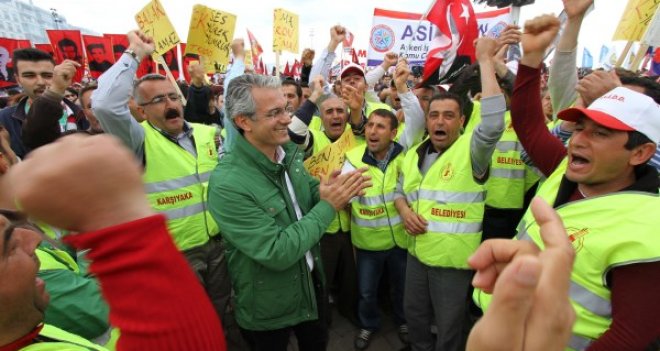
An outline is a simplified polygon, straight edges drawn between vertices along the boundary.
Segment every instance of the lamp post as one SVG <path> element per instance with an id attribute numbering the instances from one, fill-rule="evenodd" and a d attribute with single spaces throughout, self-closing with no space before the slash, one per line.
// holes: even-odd
<path id="1" fill-rule="evenodd" d="M 55 29 L 59 30 L 59 23 L 62 23 L 62 21 L 60 18 L 58 12 L 57 14 L 57 9 L 53 8 L 50 8 L 52 17 L 53 17 L 53 21 L 55 24 Z"/>

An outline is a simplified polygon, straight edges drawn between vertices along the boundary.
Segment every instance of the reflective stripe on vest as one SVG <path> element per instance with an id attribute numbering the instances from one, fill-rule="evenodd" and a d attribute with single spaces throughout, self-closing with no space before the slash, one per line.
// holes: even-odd
<path id="1" fill-rule="evenodd" d="M 419 168 L 419 148 L 426 145 L 428 141 L 424 142 L 409 150 L 405 157 L 402 167 L 403 179 L 403 190 L 411 208 L 428 222 L 427 233 L 423 235 L 410 236 L 408 242 L 409 253 L 428 266 L 468 269 L 467 259 L 479 245 L 484 211 L 484 201 L 485 195 L 484 186 L 474 180 L 470 157 L 470 136 L 464 134 L 436 159 L 426 174 L 422 175 Z"/>
<path id="2" fill-rule="evenodd" d="M 181 188 L 192 185 L 197 184 L 201 182 L 208 182 L 211 174 L 211 171 L 202 173 L 198 175 L 190 175 L 175 179 L 145 184 L 145 189 L 146 193 L 153 193 L 171 190 Z"/>
<path id="3" fill-rule="evenodd" d="M 445 235 L 460 234 L 473 234 L 482 230 L 482 223 L 470 223 L 448 222 L 441 222 L 428 220 L 428 225 L 427 229 L 431 232 L 441 232 Z"/>
<path id="4" fill-rule="evenodd" d="M 199 124 L 191 123 L 192 131 L 197 157 L 171 141 L 145 121 L 142 125 L 145 132 L 145 167 L 143 179 L 150 204 L 157 211 L 167 216 L 168 220 L 168 227 L 176 245 L 181 250 L 185 250 L 205 244 L 211 235 L 219 234 L 219 228 L 211 216 L 207 206 L 208 180 L 218 161 L 217 149 L 215 143 L 216 128 Z"/>
<path id="5" fill-rule="evenodd" d="M 386 202 L 390 202 L 394 201 L 395 195 L 393 192 L 382 195 L 368 196 L 361 196 L 358 198 L 358 202 L 362 205 L 367 206 L 376 206 L 385 204 Z"/>
<path id="6" fill-rule="evenodd" d="M 517 150 L 521 147 L 520 143 L 516 141 L 498 141 L 495 148 L 497 151 L 504 152 L 516 151 Z"/>
<path id="7" fill-rule="evenodd" d="M 353 216 L 351 220 L 356 224 L 363 227 L 372 228 L 376 228 L 399 224 L 402 222 L 401 217 L 397 215 L 396 217 L 386 218 L 388 217 L 376 219 L 366 220 Z"/>
<path id="8" fill-rule="evenodd" d="M 406 249 L 408 239 L 403 226 L 403 222 L 394 204 L 396 186 L 404 154 L 400 154 L 395 158 L 390 160 L 384 174 L 378 167 L 364 163 L 362 159 L 367 151 L 366 144 L 353 149 L 346 154 L 347 161 L 356 169 L 367 168 L 373 185 L 365 190 L 365 194 L 351 203 L 351 239 L 354 246 L 362 250 L 377 251 L 387 250 L 396 246 Z"/>
<path id="9" fill-rule="evenodd" d="M 420 199 L 424 200 L 435 201 L 446 203 L 471 203 L 484 201 L 484 192 L 456 192 L 441 190 L 435 190 L 422 189 L 410 192 L 406 197 L 410 203 Z"/>
<path id="10" fill-rule="evenodd" d="M 576 313 L 576 321 L 573 327 L 573 334 L 569 346 L 575 350 L 582 350 L 608 330 L 612 322 L 611 291 L 607 282 L 607 273 L 618 267 L 643 262 L 660 262 L 660 241 L 655 230 L 660 224 L 660 197 L 654 193 L 621 191 L 604 195 L 590 197 L 558 206 L 556 210 L 566 228 L 569 240 L 576 252 L 569 293 L 572 305 Z M 566 169 L 566 158 L 539 189 L 538 194 L 548 203 L 554 204 Z M 543 244 L 540 234 L 540 230 L 529 209 L 522 218 L 517 237 L 520 240 L 530 240 L 543 249 Z M 638 212 L 641 207 L 643 213 Z"/>
<path id="11" fill-rule="evenodd" d="M 524 180 L 526 173 L 525 169 L 521 170 L 508 169 L 496 168 L 491 168 L 490 172 L 490 176 L 492 177 L 505 178 L 513 180 L 521 179 Z"/>

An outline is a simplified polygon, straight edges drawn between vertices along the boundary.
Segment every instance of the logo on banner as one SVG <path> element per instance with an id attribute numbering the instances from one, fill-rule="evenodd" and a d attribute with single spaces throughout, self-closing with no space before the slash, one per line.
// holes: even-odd
<path id="1" fill-rule="evenodd" d="M 370 44 L 372 48 L 378 52 L 387 52 L 391 50 L 394 45 L 395 41 L 395 34 L 393 30 L 388 26 L 383 24 L 378 24 L 372 28 Z"/>
<path id="2" fill-rule="evenodd" d="M 500 37 L 501 33 L 506 29 L 507 23 L 503 21 L 500 21 L 494 26 L 488 30 L 486 26 L 486 29 L 488 32 L 484 34 L 485 36 L 496 39 Z"/>

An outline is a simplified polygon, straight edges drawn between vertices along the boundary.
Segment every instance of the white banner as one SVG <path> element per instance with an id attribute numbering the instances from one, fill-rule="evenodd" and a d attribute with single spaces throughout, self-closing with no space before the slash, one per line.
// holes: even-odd
<path id="1" fill-rule="evenodd" d="M 407 55 L 409 63 L 413 65 L 421 65 L 425 63 L 429 45 L 438 28 L 426 20 L 420 22 L 421 14 L 402 12 L 375 8 L 369 43 L 367 66 L 376 66 L 382 63 L 385 53 L 391 51 L 401 55 Z M 490 11 L 476 13 L 479 27 L 480 36 L 488 35 L 494 37 L 498 37 L 507 24 L 512 23 L 511 12 L 511 7 Z"/>

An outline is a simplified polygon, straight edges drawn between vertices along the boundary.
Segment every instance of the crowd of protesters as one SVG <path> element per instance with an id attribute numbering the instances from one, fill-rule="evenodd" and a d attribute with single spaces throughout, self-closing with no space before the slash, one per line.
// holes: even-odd
<path id="1" fill-rule="evenodd" d="M 176 85 L 159 73 L 135 77 L 141 61 L 154 52 L 154 39 L 137 30 L 127 33 L 128 49 L 96 80 L 73 83 L 79 63 L 68 59 L 56 65 L 50 54 L 31 48 L 14 50 L 14 70 L 19 87 L 0 112 L 0 350 L 288 350 L 294 334 L 299 350 L 325 350 L 330 344 L 333 309 L 355 326 L 354 349 L 367 350 L 382 328 L 382 314 L 391 315 L 403 348 L 413 350 L 658 350 L 660 346 L 660 239 L 654 229 L 660 224 L 660 85 L 657 78 L 619 69 L 580 72 L 576 68 L 577 41 L 583 18 L 593 0 L 564 0 L 567 20 L 548 68 L 542 63 L 561 26 L 556 16 L 546 15 L 529 20 L 522 29 L 510 24 L 497 39 L 481 38 L 475 42 L 476 60 L 446 85 L 429 84 L 405 58 L 387 52 L 381 65 L 370 70 L 349 63 L 334 77 L 331 72 L 337 49 L 348 33 L 341 25 L 331 27 L 329 44 L 320 54 L 308 49 L 303 52 L 301 78 L 252 74 L 241 38 L 231 42 L 233 63 L 220 80 L 209 81 L 203 65 L 189 65 L 190 82 Z M 308 171 L 314 162 L 338 158 L 341 166 L 315 178 Z M 507 47 L 522 44 L 520 62 L 506 62 Z"/>

